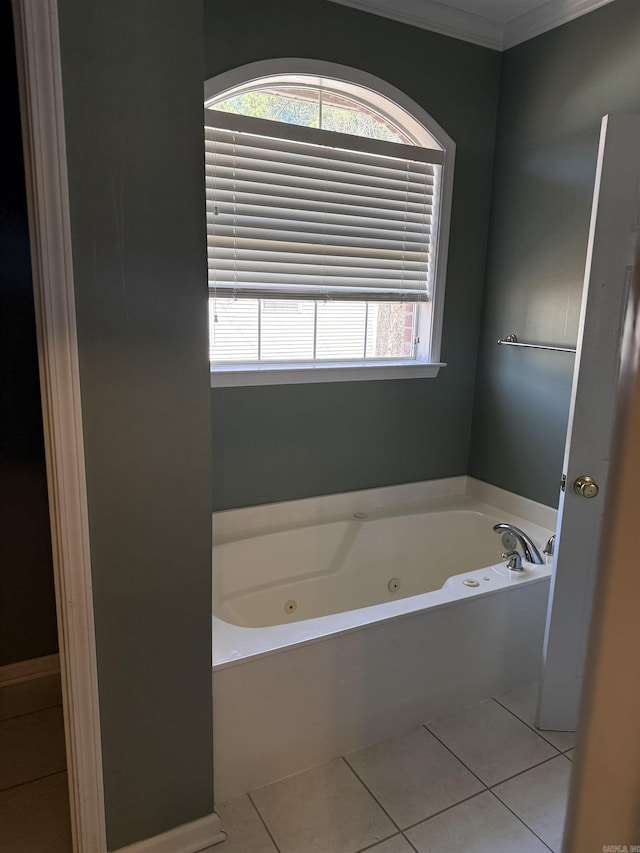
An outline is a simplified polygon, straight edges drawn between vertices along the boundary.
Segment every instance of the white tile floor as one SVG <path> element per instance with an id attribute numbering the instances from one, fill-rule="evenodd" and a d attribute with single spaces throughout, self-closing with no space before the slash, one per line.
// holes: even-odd
<path id="1" fill-rule="evenodd" d="M 71 839 L 63 721 L 62 717 L 60 675 L 36 679 L 0 689 L 0 850 L 4 853 L 71 853 Z"/>
<path id="2" fill-rule="evenodd" d="M 537 732 L 533 727 L 536 691 L 533 685 L 500 696 L 322 765 L 218 806 L 229 839 L 209 850 L 220 853 L 411 853 L 560 853 L 575 736 L 559 732 Z M 0 689 L 0 848 L 3 853 L 68 853 L 71 849 L 59 679 L 51 678 Z"/>
<path id="3" fill-rule="evenodd" d="M 255 791 L 217 807 L 229 839 L 210 850 L 217 853 L 395 853 L 560 853 L 575 736 L 564 732 L 538 732 L 533 725 L 536 695 L 534 684 L 474 705 L 463 711 L 438 720 Z"/>

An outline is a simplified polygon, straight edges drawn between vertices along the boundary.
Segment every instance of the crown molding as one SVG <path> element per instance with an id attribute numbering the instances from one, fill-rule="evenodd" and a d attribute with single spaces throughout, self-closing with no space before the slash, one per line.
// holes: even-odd
<path id="1" fill-rule="evenodd" d="M 539 7 L 504 24 L 485 16 L 460 10 L 436 0 L 328 0 L 336 3 L 388 18 L 492 49 L 502 51 L 526 41 L 614 1 L 612 0 L 550 0 Z"/>

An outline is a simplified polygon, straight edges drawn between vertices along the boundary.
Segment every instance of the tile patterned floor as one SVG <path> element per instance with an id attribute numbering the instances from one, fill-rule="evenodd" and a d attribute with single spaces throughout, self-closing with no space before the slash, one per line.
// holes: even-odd
<path id="1" fill-rule="evenodd" d="M 565 732 L 538 732 L 533 724 L 537 691 L 535 684 L 501 695 L 415 729 L 247 794 L 218 807 L 228 839 L 210 850 L 214 853 L 387 853 L 560 853 L 575 736 Z"/>
<path id="2" fill-rule="evenodd" d="M 213 853 L 438 853 L 560 853 L 575 736 L 561 732 L 538 732 L 533 725 L 537 689 L 532 685 L 499 696 L 312 769 L 218 806 L 228 840 L 209 849 Z M 0 689 L 0 836 L 2 853 L 69 853 L 71 847 L 59 680 L 54 677 Z"/>
<path id="3" fill-rule="evenodd" d="M 3 853 L 71 853 L 71 838 L 63 720 L 62 715 L 60 679 L 58 675 L 40 678 L 14 685 L 0 688 L 0 848 Z"/>

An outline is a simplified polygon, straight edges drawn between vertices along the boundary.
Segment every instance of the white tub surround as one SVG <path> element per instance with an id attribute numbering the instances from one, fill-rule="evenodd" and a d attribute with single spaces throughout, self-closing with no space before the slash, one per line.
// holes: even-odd
<path id="1" fill-rule="evenodd" d="M 483 485 L 462 477 L 218 513 L 214 519 L 214 695 L 216 795 L 221 801 L 387 737 L 470 703 L 534 680 L 538 677 L 551 567 L 527 564 L 523 573 L 508 572 L 501 557 L 502 544 L 491 526 L 501 520 L 521 526 L 541 549 L 554 529 L 553 511 L 514 496 L 512 504 L 528 514 L 523 518 L 507 510 L 510 494 L 495 489 L 492 506 L 472 495 L 482 493 Z"/>
<path id="2" fill-rule="evenodd" d="M 358 511 L 378 511 L 398 515 L 437 507 L 443 498 L 469 496 L 542 528 L 555 530 L 558 510 L 466 475 L 454 477 L 321 496 L 230 510 L 213 513 L 213 545 L 275 531 L 299 528 L 343 519 Z"/>

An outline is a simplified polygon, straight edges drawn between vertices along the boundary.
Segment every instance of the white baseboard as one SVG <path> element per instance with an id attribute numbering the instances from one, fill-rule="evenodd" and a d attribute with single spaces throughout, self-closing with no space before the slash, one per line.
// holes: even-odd
<path id="1" fill-rule="evenodd" d="M 56 674 L 60 672 L 60 665 L 59 654 L 50 655 L 6 665 L 0 667 L 0 687 L 4 687 L 41 677 Z"/>
<path id="2" fill-rule="evenodd" d="M 222 830 L 219 816 L 214 812 L 205 817 L 175 828 L 156 836 L 119 849 L 116 853 L 206 853 L 212 846 L 225 840 L 227 836 Z"/>

